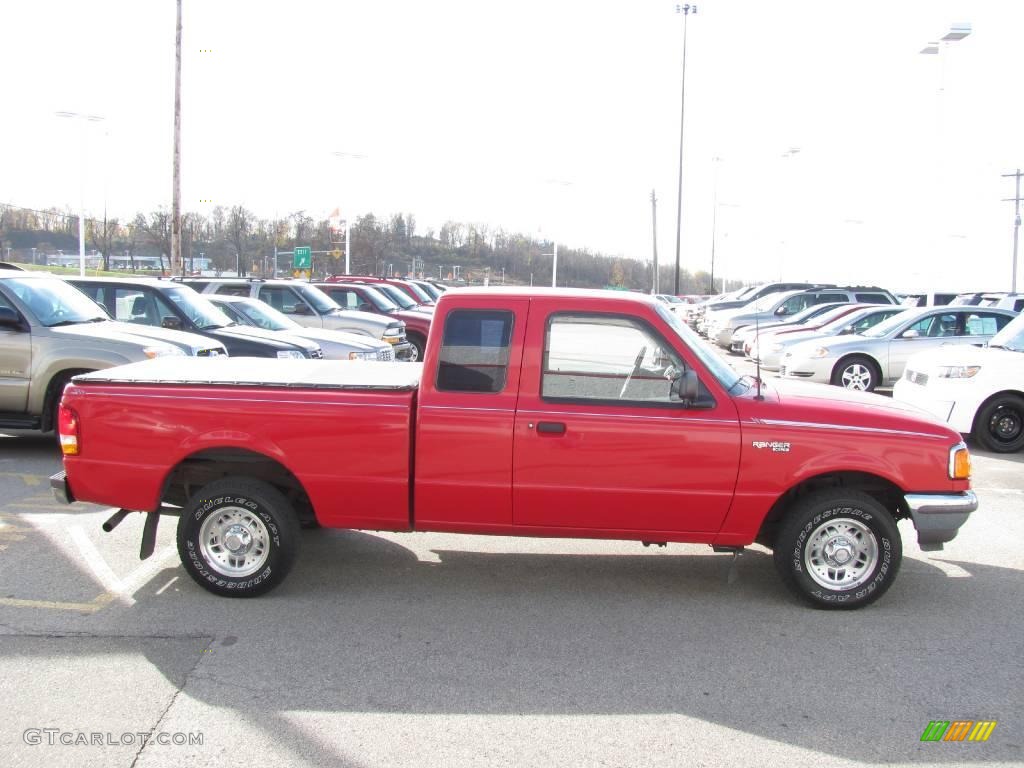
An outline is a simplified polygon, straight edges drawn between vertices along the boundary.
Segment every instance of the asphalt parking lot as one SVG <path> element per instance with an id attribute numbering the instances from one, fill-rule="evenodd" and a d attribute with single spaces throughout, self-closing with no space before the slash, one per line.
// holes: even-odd
<path id="1" fill-rule="evenodd" d="M 153 559 L 138 561 L 142 516 L 134 516 L 109 535 L 99 529 L 110 510 L 54 503 L 46 480 L 61 464 L 52 437 L 21 434 L 0 437 L 0 676 L 4 683 L 3 764 L 14 766 L 338 765 L 342 766 L 519 765 L 812 766 L 1022 764 L 1024 696 L 1021 692 L 1024 456 L 975 455 L 975 484 L 982 506 L 945 552 L 922 554 L 904 523 L 904 569 L 881 602 L 853 613 L 816 612 L 795 602 L 779 583 L 767 551 L 754 547 L 736 560 L 695 544 L 646 549 L 633 543 L 305 530 L 299 565 L 280 589 L 256 601 L 219 599 L 195 586 L 178 565 L 171 524 L 163 523 Z M 985 743 L 920 742 L 931 720 L 998 720 Z"/>

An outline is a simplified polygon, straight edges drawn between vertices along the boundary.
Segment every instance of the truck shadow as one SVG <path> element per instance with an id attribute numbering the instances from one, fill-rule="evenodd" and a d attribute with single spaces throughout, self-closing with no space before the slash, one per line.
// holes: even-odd
<path id="1" fill-rule="evenodd" d="M 810 610 L 789 597 L 776 578 L 770 556 L 758 550 L 744 555 L 730 584 L 730 557 L 662 552 L 634 556 L 431 550 L 437 562 L 427 562 L 389 538 L 344 531 L 307 531 L 303 556 L 285 585 L 259 600 L 227 600 L 204 593 L 177 568 L 167 568 L 135 596 L 136 605 L 110 614 L 115 630 L 128 634 L 174 629 L 214 637 L 214 653 L 188 676 L 187 695 L 207 706 L 229 709 L 297 755 L 309 755 L 311 734 L 296 724 L 294 713 L 392 713 L 434 715 L 681 715 L 846 760 L 964 763 L 960 750 L 928 749 L 918 741 L 929 720 L 967 718 L 1011 720 L 1024 706 L 1018 680 L 1006 671 L 1020 667 L 1019 617 L 992 611 L 978 595 L 1020 592 L 1024 574 L 1012 569 L 957 562 L 970 576 L 951 579 L 923 560 L 907 559 L 894 587 L 876 606 L 849 613 Z M 1000 740 L 972 750 L 971 761 L 1019 760 L 1021 746 Z M 149 660 L 174 680 L 181 670 L 155 653 Z M 680 732 L 667 738 L 682 751 L 691 738 Z M 156 589 L 177 574 L 179 587 L 159 595 Z M 352 764 L 337 752 L 321 761 Z M 950 615 L 962 631 L 950 635 Z"/>

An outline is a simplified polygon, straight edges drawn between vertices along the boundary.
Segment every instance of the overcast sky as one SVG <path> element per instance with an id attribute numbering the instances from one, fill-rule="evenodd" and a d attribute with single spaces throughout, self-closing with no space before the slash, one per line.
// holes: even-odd
<path id="1" fill-rule="evenodd" d="M 658 255 L 674 261 L 682 19 L 667 0 L 520 0 L 514 3 L 476 2 L 184 0 L 182 196 L 186 211 L 241 204 L 266 217 L 304 209 L 319 219 L 338 206 L 350 214 L 413 212 L 423 232 L 448 218 L 543 234 L 570 245 L 649 260 L 652 249 L 650 191 L 658 194 Z M 684 268 L 710 268 L 716 176 L 718 187 L 716 273 L 742 277 L 856 281 L 906 289 L 1009 289 L 1011 260 L 1013 181 L 1000 176 L 1024 163 L 1024 101 L 1019 84 L 1024 3 L 1001 0 L 798 1 L 710 0 L 689 18 L 682 254 Z M 87 143 L 86 210 L 123 216 L 171 204 L 174 0 L 5 1 L 0 55 L 5 81 L 0 160 L 0 203 L 78 206 L 82 132 Z M 973 33 L 930 57 L 917 52 L 956 22 L 970 22 Z M 85 124 L 53 116 L 59 109 L 105 116 L 104 122 Z"/>

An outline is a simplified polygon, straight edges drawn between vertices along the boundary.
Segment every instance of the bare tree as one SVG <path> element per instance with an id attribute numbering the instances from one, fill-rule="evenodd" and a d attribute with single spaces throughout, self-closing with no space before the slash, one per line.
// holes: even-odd
<path id="1" fill-rule="evenodd" d="M 251 231 L 253 216 L 249 211 L 242 206 L 233 206 L 228 214 L 227 225 L 228 238 L 234 247 L 236 254 L 236 269 L 239 276 L 243 276 L 247 273 L 244 267 L 244 260 L 245 252 Z"/>
<path id="2" fill-rule="evenodd" d="M 169 259 L 171 248 L 171 216 L 165 209 L 159 209 L 150 214 L 146 227 L 146 233 L 151 242 L 155 245 L 159 253 L 160 267 L 161 274 L 165 273 L 164 262 L 165 257 Z"/>

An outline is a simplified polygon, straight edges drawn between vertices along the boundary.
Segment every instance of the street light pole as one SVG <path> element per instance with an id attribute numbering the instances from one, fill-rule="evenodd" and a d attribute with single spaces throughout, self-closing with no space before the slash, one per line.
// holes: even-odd
<path id="1" fill-rule="evenodd" d="M 66 111 L 60 111 L 55 113 L 58 117 L 78 119 L 82 121 L 80 125 L 80 150 L 81 160 L 79 222 L 78 226 L 79 232 L 79 256 L 80 276 L 85 277 L 85 194 L 87 163 L 87 149 L 86 122 L 96 122 L 103 121 L 104 117 L 96 115 L 89 115 Z"/>
<path id="2" fill-rule="evenodd" d="M 175 275 L 177 267 L 184 275 L 184 265 L 181 250 L 180 169 L 181 90 L 181 49 L 182 27 L 182 0 L 177 0 L 175 69 L 174 112 L 173 143 L 171 247 L 171 274 Z"/>
<path id="3" fill-rule="evenodd" d="M 675 260 L 674 294 L 679 295 L 681 231 L 682 206 L 683 157 L 684 139 L 685 99 L 686 63 L 687 20 L 690 13 L 697 13 L 697 5 L 684 4 L 675 6 L 676 13 L 682 13 L 684 18 L 683 28 L 682 63 L 680 120 L 679 145 L 679 165 L 677 199 L 677 216 Z"/>

